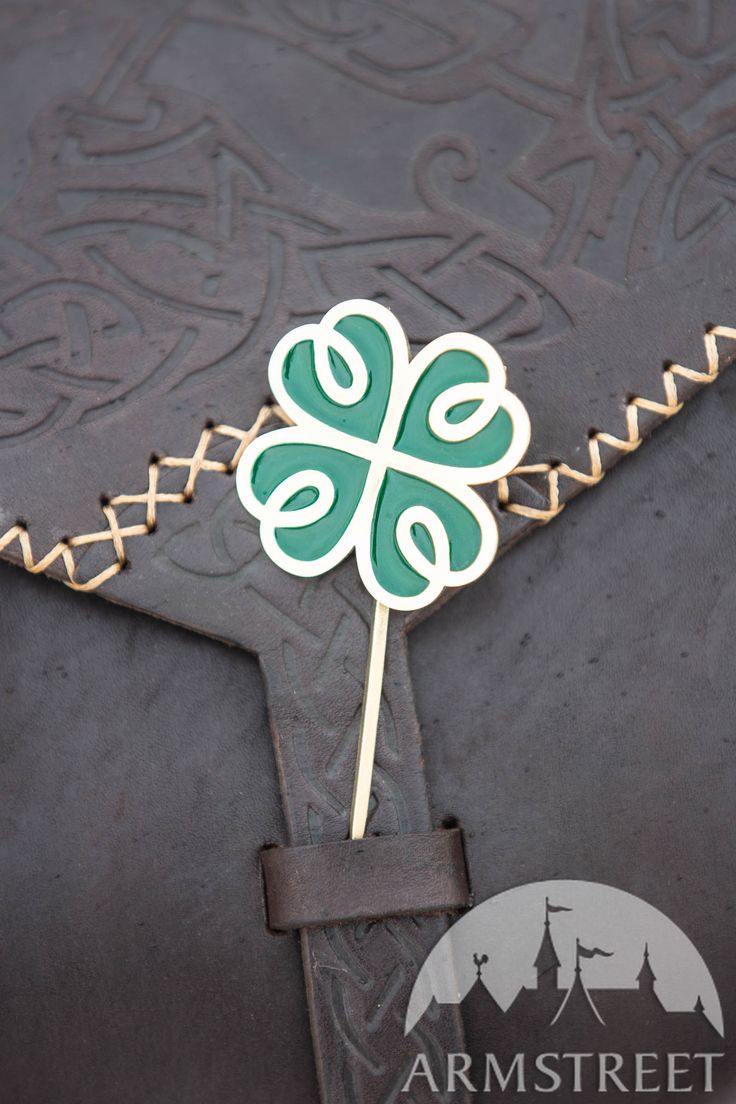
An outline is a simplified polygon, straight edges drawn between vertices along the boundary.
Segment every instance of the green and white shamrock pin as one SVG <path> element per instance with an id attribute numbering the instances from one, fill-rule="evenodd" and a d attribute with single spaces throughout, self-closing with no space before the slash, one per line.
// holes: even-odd
<path id="1" fill-rule="evenodd" d="M 454 332 L 435 339 L 412 358 L 404 331 L 391 311 L 377 303 L 356 299 L 337 304 L 318 322 L 296 327 L 277 343 L 268 366 L 272 393 L 293 424 L 262 436 L 247 448 L 237 470 L 237 488 L 244 506 L 259 520 L 263 549 L 277 565 L 296 576 L 313 577 L 332 569 L 354 550 L 361 579 L 375 602 L 351 828 L 353 838 L 365 834 L 389 609 L 413 610 L 433 602 L 444 589 L 476 580 L 491 564 L 497 548 L 497 527 L 492 513 L 473 487 L 498 480 L 518 465 L 529 443 L 529 418 L 520 400 L 506 389 L 505 367 L 494 348 L 476 335 Z"/>

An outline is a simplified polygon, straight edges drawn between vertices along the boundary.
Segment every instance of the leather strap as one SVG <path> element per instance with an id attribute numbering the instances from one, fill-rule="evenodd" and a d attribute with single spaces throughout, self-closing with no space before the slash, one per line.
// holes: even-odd
<path id="1" fill-rule="evenodd" d="M 468 907 L 471 900 L 460 829 L 453 829 L 393 836 L 377 837 L 298 847 L 274 847 L 261 852 L 269 925 L 274 930 L 329 926 L 355 921 L 442 913 Z"/>
<path id="2" fill-rule="evenodd" d="M 399 916 L 299 929 L 317 1075 L 324 1104 L 342 1100 L 354 1104 L 386 1104 L 403 1099 L 401 1091 L 418 1052 L 426 1053 L 439 1085 L 447 1053 L 466 1051 L 459 1006 L 450 1006 L 440 1018 L 422 1020 L 421 1028 L 404 1035 L 404 1017 L 415 980 L 428 954 L 447 929 L 449 915 Z M 287 627 L 293 647 L 273 631 L 271 650 L 260 653 L 268 694 L 288 832 L 286 845 L 303 854 L 332 845 L 342 850 L 347 836 L 354 762 L 370 612 L 353 573 L 339 570 L 331 579 L 332 602 L 319 601 L 319 618 L 312 617 L 305 628 Z M 433 820 L 455 813 L 453 808 L 430 810 L 423 764 L 421 736 L 414 707 L 403 626 L 398 618 L 391 618 L 369 828 L 381 841 L 433 834 Z M 413 1082 L 412 1104 L 436 1104 L 431 1085 Z M 471 1097 L 462 1090 L 456 1093 L 457 1104 L 466 1104 Z M 307 612 L 295 601 L 288 607 L 301 617 Z M 284 602 L 284 579 L 278 579 L 279 600 Z"/>

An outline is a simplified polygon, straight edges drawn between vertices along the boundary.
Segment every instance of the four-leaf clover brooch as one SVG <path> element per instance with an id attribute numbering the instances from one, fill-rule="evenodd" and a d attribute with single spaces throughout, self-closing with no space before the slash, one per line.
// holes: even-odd
<path id="1" fill-rule="evenodd" d="M 278 342 L 269 361 L 269 382 L 275 398 L 293 425 L 267 433 L 248 446 L 237 469 L 237 490 L 244 505 L 259 521 L 263 550 L 282 569 L 302 577 L 318 576 L 334 567 L 354 550 L 361 579 L 375 602 L 350 834 L 363 835 L 367 814 L 389 609 L 414 610 L 433 602 L 444 588 L 461 586 L 478 578 L 494 559 L 498 538 L 494 515 L 473 487 L 500 479 L 518 465 L 529 443 L 529 418 L 520 400 L 506 389 L 506 370 L 497 352 L 484 339 L 468 333 L 450 333 L 433 340 L 412 358 L 403 328 L 389 309 L 371 301 L 356 299 L 337 304 L 318 322 L 297 326 Z M 358 794 L 362 766 L 367 778 Z"/>
<path id="2" fill-rule="evenodd" d="M 260 521 L 261 541 L 272 561 L 298 576 L 317 576 L 334 567 L 354 549 L 362 581 L 375 600 L 399 611 L 426 606 L 445 588 L 472 582 L 489 567 L 498 545 L 495 518 L 473 487 L 505 476 L 519 463 L 529 443 L 529 418 L 520 400 L 505 388 L 506 372 L 500 357 L 486 341 L 471 334 L 455 333 L 436 338 L 412 359 L 402 327 L 389 309 L 369 301 L 351 300 L 334 306 L 320 322 L 299 326 L 279 341 L 270 359 L 269 380 L 275 398 L 294 425 L 264 435 L 247 449 L 237 471 L 238 490 L 244 506 Z"/>

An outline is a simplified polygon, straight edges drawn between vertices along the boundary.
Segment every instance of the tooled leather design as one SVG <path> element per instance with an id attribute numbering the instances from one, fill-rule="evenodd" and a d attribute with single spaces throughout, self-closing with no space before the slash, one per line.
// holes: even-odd
<path id="1" fill-rule="evenodd" d="M 9 473 L 2 508 L 37 512 L 27 520 L 52 533 L 64 504 L 67 529 L 76 528 L 76 503 L 129 482 L 116 477 L 145 451 L 182 440 L 204 414 L 247 425 L 264 398 L 265 354 L 282 331 L 350 294 L 370 295 L 395 307 L 417 342 L 452 328 L 477 331 L 498 344 L 525 392 L 544 451 L 587 428 L 585 404 L 575 406 L 572 385 L 606 403 L 610 389 L 583 360 L 580 343 L 598 357 L 606 332 L 589 321 L 602 300 L 630 322 L 632 339 L 687 361 L 687 354 L 662 342 L 668 327 L 631 309 L 633 300 L 661 302 L 673 266 L 690 271 L 701 247 L 728 248 L 734 192 L 734 115 L 728 109 L 734 19 L 722 5 L 639 4 L 609 0 L 564 8 L 565 30 L 544 0 L 507 4 L 325 3 L 198 3 L 125 43 L 89 97 L 54 104 L 41 114 L 31 136 L 34 168 L 1 219 L 0 442 Z M 348 569 L 309 587 L 275 577 L 255 550 L 256 536 L 240 516 L 224 531 L 233 496 L 205 492 L 194 520 L 179 521 L 115 583 L 117 597 L 258 650 L 267 683 L 290 836 L 294 842 L 338 837 L 344 830 L 366 637 L 366 609 Z M 326 1099 L 391 1100 L 416 1040 L 401 1041 L 400 1015 L 418 964 L 440 930 L 430 921 L 380 924 L 342 934 L 310 933 L 302 941 Z M 404 165 L 404 185 L 386 171 L 386 195 L 358 196 L 371 151 L 339 150 L 357 169 L 327 182 L 291 132 L 277 133 L 286 112 L 253 105 L 271 132 L 257 137 L 229 116 L 195 65 L 190 90 L 171 86 L 172 57 L 194 55 L 200 35 L 236 51 L 250 40 L 266 51 L 286 47 L 306 68 L 356 92 L 377 116 L 376 149 L 394 147 L 393 171 Z M 393 641 L 378 762 L 376 828 L 414 830 L 430 825 L 404 647 Z M 76 457 L 79 473 L 71 502 L 63 466 L 38 478 L 40 446 L 62 440 Z M 498 104 L 510 123 L 485 141 Z M 569 403 L 547 401 L 555 371 Z M 423 1048 L 438 1054 L 445 1039 L 423 1038 Z M 550 375 L 534 386 L 539 363 Z M 180 596 L 199 594 L 195 609 Z M 327 120 L 325 146 L 335 148 Z M 700 335 L 705 317 L 690 319 Z"/>
<path id="2" fill-rule="evenodd" d="M 392 303 L 419 342 L 432 337 L 439 325 L 471 330 L 515 351 L 543 348 L 576 324 L 590 297 L 589 273 L 619 289 L 633 273 L 671 263 L 726 220 L 733 206 L 736 132 L 722 101 L 731 69 L 729 46 L 733 29 L 715 4 L 677 12 L 669 5 L 595 4 L 584 15 L 570 8 L 557 59 L 540 67 L 540 39 L 550 31 L 544 5 L 459 5 L 454 18 L 438 4 L 402 11 L 387 5 L 337 4 L 327 17 L 319 5 L 211 5 L 190 7 L 118 60 L 89 99 L 58 102 L 39 117 L 31 135 L 35 171 L 2 217 L 0 244 L 3 252 L 0 444 L 15 450 L 53 430 L 114 422 L 135 406 L 199 400 L 243 363 L 260 364 L 276 336 L 295 319 L 316 316 L 347 288 Z M 150 80 L 166 73 L 166 51 L 194 31 L 279 42 L 349 80 L 403 103 L 443 103 L 497 93 L 513 103 L 520 137 L 502 155 L 507 170 L 498 187 L 497 169 L 468 126 L 421 139 L 411 161 L 413 208 L 409 214 L 360 206 L 289 171 L 213 104 Z"/>

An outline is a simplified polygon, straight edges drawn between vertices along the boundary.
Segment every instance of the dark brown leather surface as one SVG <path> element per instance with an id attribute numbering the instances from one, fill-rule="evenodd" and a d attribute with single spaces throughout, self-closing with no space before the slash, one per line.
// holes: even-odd
<path id="1" fill-rule="evenodd" d="M 23 514 L 40 551 L 65 534 L 99 527 L 99 493 L 143 489 L 150 451 L 191 452 L 207 416 L 247 426 L 265 395 L 265 353 L 284 329 L 350 294 L 389 301 L 419 343 L 450 329 L 471 329 L 496 341 L 535 425 L 530 459 L 584 460 L 590 427 L 623 433 L 623 406 L 632 392 L 660 397 L 662 359 L 702 366 L 702 330 L 709 321 L 734 323 L 733 9 L 728 5 L 542 4 L 308 4 L 100 3 L 6 6 L 2 77 L 8 127 L 3 140 L 1 453 L 3 526 Z M 649 445 L 629 464 L 634 491 L 615 509 L 605 484 L 547 532 L 416 631 L 426 643 L 418 682 L 434 807 L 429 806 L 406 650 L 399 625 L 392 635 L 372 830 L 428 831 L 449 811 L 468 818 L 471 873 L 479 896 L 530 876 L 598 874 L 658 902 L 706 945 L 725 994 L 734 991 L 722 934 L 733 883 L 728 816 L 730 676 L 718 666 L 727 644 L 732 426 L 726 379 L 691 418 L 668 426 L 661 484 L 649 484 Z M 130 568 L 100 594 L 259 653 L 286 813 L 281 843 L 304 844 L 344 837 L 369 611 L 350 564 L 317 583 L 298 584 L 269 567 L 228 483 L 212 476 L 191 507 L 172 507 L 155 534 L 130 548 Z M 401 1074 L 399 1022 L 416 968 L 442 926 L 406 921 L 304 937 L 303 954 L 322 1048 L 317 1055 L 328 1098 L 385 1099 Z M 23 989 L 21 969 L 12 982 L 35 1017 L 7 1063 L 28 1100 L 47 1100 L 34 1077 L 54 1077 L 57 1100 L 141 1099 L 135 1060 L 116 1074 L 112 1043 L 81 1062 L 94 1078 L 73 1080 L 100 1019 L 80 998 L 75 1029 L 59 1040 L 63 993 L 79 993 L 78 971 L 62 988 L 45 978 L 41 1004 Z M 231 1064 L 232 1081 L 212 1084 L 200 1073 L 198 1101 L 229 1102 L 260 1066 L 237 1057 L 237 1031 L 202 1040 L 201 1070 Z M 177 1073 L 160 1062 L 175 1052 L 164 1016 L 143 1021 L 160 1099 L 176 1098 Z M 25 953 L 50 931 L 30 907 L 7 928 Z M 99 983 L 112 1023 L 134 1015 L 114 982 Z M 21 754 L 35 719 L 14 703 L 8 721 Z M 14 760 L 32 818 L 45 789 Z M 10 686 L 22 702 L 36 701 L 36 681 L 24 665 Z M 75 637 L 65 615 L 44 629 L 65 653 Z M 104 702 L 86 691 L 76 709 L 106 725 Z M 76 680 L 102 678 L 102 648 L 97 644 Z M 168 946 L 176 946 L 180 920 L 174 908 L 158 921 Z M 105 872 L 106 893 L 126 899 L 126 884 L 113 863 Z M 297 1044 L 289 1056 L 292 1083 L 311 1083 Z M 99 923 L 93 904 L 81 912 L 86 945 L 94 944 Z M 162 967 L 156 992 L 187 1004 Z M 489 663 L 485 677 L 468 676 L 468 654 Z M 574 547 L 588 509 L 598 521 Z M 210 992 L 203 973 L 187 996 Z"/>
<path id="2" fill-rule="evenodd" d="M 626 3 L 497 6 L 424 0 L 403 10 L 342 0 L 330 13 L 315 0 L 295 9 L 285 3 L 98 3 L 91 9 L 79 0 L 57 17 L 43 6 L 7 8 L 6 79 L 9 124 L 2 196 L 2 506 L 9 521 L 22 512 L 41 550 L 63 536 L 100 525 L 99 496 L 141 486 L 150 451 L 191 451 L 207 417 L 247 426 L 266 395 L 265 354 L 293 320 L 317 316 L 338 298 L 364 294 L 390 302 L 416 343 L 450 329 L 470 329 L 495 341 L 508 363 L 511 382 L 530 410 L 534 427 L 532 458 L 582 459 L 590 426 L 623 431 L 623 405 L 631 392 L 661 397 L 660 366 L 665 357 L 696 365 L 702 361 L 702 329 L 709 321 L 731 321 L 734 266 L 731 173 L 735 151 L 728 85 L 733 13 L 719 4 L 710 20 L 665 3 L 640 16 Z M 151 606 L 139 587 L 149 557 L 141 549 L 108 592 L 126 601 Z M 191 597 L 173 616 L 209 631 L 208 604 Z M 221 571 L 244 564 L 242 548 L 220 553 Z M 167 537 L 193 523 L 176 510 Z"/>
<path id="3" fill-rule="evenodd" d="M 4 1104 L 142 1104 L 243 1104 L 252 1100 L 317 1104 L 317 1088 L 297 936 L 278 936 L 267 929 L 259 853 L 264 844 L 284 839 L 284 821 L 269 736 L 264 688 L 253 657 L 198 636 L 2 565 L 0 572 L 0 857 L 2 872 L 0 974 L 3 1014 L 0 1030 L 0 1097 Z"/>
<path id="4" fill-rule="evenodd" d="M 237 652 L 6 567 L 0 573 L 0 648 L 2 677 L 2 765 L 3 805 L 2 988 L 8 1009 L 0 1059 L 7 1092 L 25 1104 L 109 1100 L 137 1104 L 154 1083 L 163 1102 L 234 1104 L 250 1099 L 249 1085 L 274 1102 L 317 1099 L 295 936 L 265 933 L 257 852 L 264 843 L 285 842 L 270 759 L 268 728 L 253 663 Z M 733 583 L 734 516 L 726 504 L 734 478 L 732 448 L 736 376 L 727 376 L 598 488 L 500 562 L 480 587 L 484 601 L 459 597 L 410 636 L 411 673 L 423 732 L 433 820 L 460 816 L 477 901 L 527 880 L 552 876 L 590 878 L 636 892 L 671 916 L 700 948 L 721 992 L 727 1029 L 727 1071 L 716 1100 L 729 1102 L 736 1070 L 729 1040 L 736 1012 L 732 925 L 735 880 L 733 706 L 730 634 L 736 611 Z M 174 748 L 166 760 L 166 784 L 174 771 L 176 801 L 161 803 L 164 781 L 131 775 L 134 763 L 146 772 L 152 743 Z M 104 776 L 88 754 L 77 758 L 76 786 L 55 772 L 83 738 L 109 747 Z M 122 837 L 110 830 L 102 815 L 133 782 L 135 829 Z M 203 734 L 219 748 L 231 728 L 233 753 L 215 773 L 196 770 Z M 200 835 L 202 822 L 214 825 L 198 849 L 201 880 L 192 880 L 192 849 L 181 842 Z M 155 954 L 137 936 L 139 919 L 155 934 Z M 471 1043 L 481 1030 L 471 1017 L 467 1025 Z M 417 969 L 399 954 L 393 961 L 408 971 Z M 89 879 L 96 893 L 76 889 Z M 98 796 L 102 780 L 111 804 Z M 478 674 L 466 678 L 471 657 Z"/>
<path id="5" fill-rule="evenodd" d="M 459 596 L 411 634 L 411 666 L 426 749 L 426 768 L 434 809 L 460 816 L 475 900 L 537 879 L 574 877 L 609 884 L 640 896 L 672 918 L 697 945 L 719 989 L 725 1022 L 725 1039 L 714 1044 L 725 1056 L 713 1099 L 729 1104 L 736 1090 L 736 959 L 732 951 L 736 902 L 736 757 L 733 722 L 736 700 L 731 640 L 736 619 L 736 514 L 733 507 L 736 376 L 728 374 L 596 489 L 570 506 L 563 517 L 518 546 L 471 592 Z M 470 1018 L 466 1029 L 474 1051 L 488 1049 L 481 1021 Z M 652 1047 L 662 1052 L 672 1047 L 665 1028 Z M 476 674 L 471 680 L 466 673 L 471 656 Z M 448 689 L 463 684 L 462 700 Z"/>
<path id="6" fill-rule="evenodd" d="M 426 833 L 413 833 L 288 848 L 276 847 L 264 850 L 261 854 L 269 925 L 275 931 L 330 926 L 340 923 L 457 911 L 469 907 L 471 900 L 460 829 L 452 828 Z"/>

